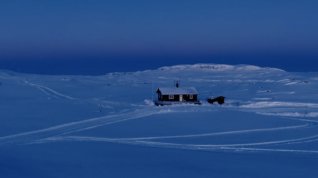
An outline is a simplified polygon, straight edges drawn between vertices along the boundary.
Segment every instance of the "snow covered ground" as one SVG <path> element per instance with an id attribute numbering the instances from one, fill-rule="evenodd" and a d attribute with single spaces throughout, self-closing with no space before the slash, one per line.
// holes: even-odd
<path id="1" fill-rule="evenodd" d="M 318 73 L 291 73 L 276 69 L 245 65 L 229 66 L 231 65 L 198 64 L 165 67 L 159 69 L 129 73 L 112 73 L 101 76 L 52 76 L 21 74 L 8 71 L 0 71 L 0 158 L 0 177 L 10 178 L 21 177 L 152 177 L 318 177 Z M 181 86 L 195 86 L 199 92 L 202 105 L 179 105 L 158 107 L 153 105 L 154 92 L 157 87 L 172 87 L 175 80 L 181 80 Z M 204 101 L 208 96 L 226 96 L 226 103 L 222 105 L 211 105 Z"/>

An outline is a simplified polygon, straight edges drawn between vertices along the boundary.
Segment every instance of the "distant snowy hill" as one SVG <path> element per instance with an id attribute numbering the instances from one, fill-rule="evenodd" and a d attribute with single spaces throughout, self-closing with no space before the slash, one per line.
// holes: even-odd
<path id="1" fill-rule="evenodd" d="M 259 70 L 274 71 L 282 71 L 284 70 L 273 68 L 264 68 L 252 65 L 240 65 L 232 66 L 234 65 L 216 64 L 195 64 L 193 65 L 179 65 L 163 67 L 159 68 L 159 70 L 165 70 L 169 71 L 176 70 L 186 70 L 195 71 L 193 70 L 200 71 L 208 71 L 212 72 L 213 71 L 217 72 L 242 71 L 255 71 Z"/>
<path id="2" fill-rule="evenodd" d="M 0 158 L 0 177 L 176 177 L 318 177 L 318 73 L 290 73 L 279 69 L 245 65 L 194 64 L 162 67 L 158 69 L 125 73 L 111 73 L 100 76 L 56 76 L 24 74 L 7 71 L 0 71 Z M 197 87 L 202 105 L 191 105 L 187 104 L 157 107 L 152 102 L 155 97 L 155 92 L 158 87 L 172 87 L 177 79 L 182 87 Z M 225 105 L 212 105 L 206 102 L 206 98 L 221 95 L 226 96 Z"/>

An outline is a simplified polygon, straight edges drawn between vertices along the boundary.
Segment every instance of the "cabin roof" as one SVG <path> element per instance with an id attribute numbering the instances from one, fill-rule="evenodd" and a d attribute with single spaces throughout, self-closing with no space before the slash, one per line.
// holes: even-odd
<path id="1" fill-rule="evenodd" d="M 176 88 L 158 88 L 157 92 L 161 92 L 162 95 L 167 95 L 182 94 L 189 94 L 194 95 L 198 94 L 198 92 L 194 87 L 184 88 L 178 88 L 174 87 Z"/>

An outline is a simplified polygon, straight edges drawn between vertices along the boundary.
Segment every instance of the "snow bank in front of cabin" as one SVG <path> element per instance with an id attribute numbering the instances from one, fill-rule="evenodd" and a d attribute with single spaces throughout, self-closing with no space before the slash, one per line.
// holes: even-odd
<path id="1" fill-rule="evenodd" d="M 249 104 L 242 105 L 241 107 L 244 108 L 265 108 L 282 107 L 297 107 L 310 108 L 314 108 L 318 109 L 318 103 L 307 103 L 289 102 L 269 102 L 263 101 L 265 102 L 253 102 Z"/>

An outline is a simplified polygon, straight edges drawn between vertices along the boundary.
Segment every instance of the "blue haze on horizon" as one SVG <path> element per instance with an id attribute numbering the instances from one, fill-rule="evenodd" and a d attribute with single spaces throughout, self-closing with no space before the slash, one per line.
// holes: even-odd
<path id="1" fill-rule="evenodd" d="M 205 0 L 197 1 L 191 0 L 178 1 L 166 0 L 156 1 L 138 0 L 134 1 L 124 0 L 70 0 L 42 1 L 2 0 L 0 4 L 0 68 L 23 72 L 53 74 L 102 74 L 108 72 L 151 69 L 166 65 L 200 63 L 252 64 L 261 66 L 276 67 L 291 71 L 318 71 L 318 22 L 317 1 L 309 0 L 305 1 L 297 0 L 263 0 L 255 1 L 251 0 L 241 1 L 237 0 L 211 1 Z"/>

